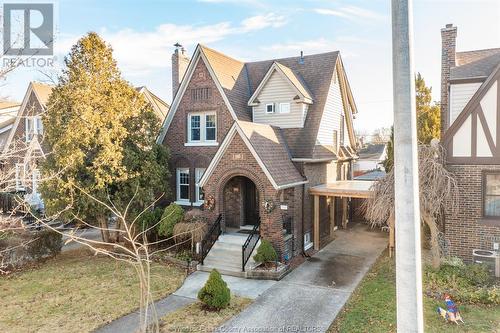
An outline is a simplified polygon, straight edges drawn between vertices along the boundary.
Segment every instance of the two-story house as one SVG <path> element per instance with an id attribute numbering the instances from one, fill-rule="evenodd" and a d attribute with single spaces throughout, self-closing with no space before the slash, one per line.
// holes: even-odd
<path id="1" fill-rule="evenodd" d="M 494 243 L 500 243 L 500 48 L 491 49 L 456 52 L 457 28 L 450 24 L 441 30 L 442 40 L 441 101 L 441 123 L 442 143 L 446 151 L 446 166 L 456 177 L 459 188 L 458 211 L 454 214 L 450 211 L 445 212 L 445 234 L 449 247 L 450 254 L 459 256 L 470 262 L 474 249 L 493 250 Z"/>
<path id="2" fill-rule="evenodd" d="M 8 135 L 5 139 L 5 143 L 2 147 L 2 158 L 7 163 L 3 170 L 9 176 L 10 181 L 4 187 L 3 191 L 14 192 L 22 192 L 26 193 L 26 201 L 32 206 L 36 208 L 43 209 L 43 201 L 38 191 L 38 187 L 40 180 L 40 172 L 38 166 L 39 162 L 47 153 L 43 143 L 43 123 L 42 119 L 52 90 L 52 86 L 47 84 L 36 82 L 30 82 L 21 105 L 17 107 L 16 112 L 8 128 Z M 151 104 L 153 110 L 158 117 L 159 121 L 163 121 L 169 110 L 169 105 L 152 93 L 145 87 L 139 87 L 135 89 Z M 0 128 L 0 139 L 2 130 Z"/>
<path id="3" fill-rule="evenodd" d="M 198 45 L 190 60 L 183 48 L 178 47 L 172 57 L 173 99 L 171 110 L 166 118 L 158 141 L 169 147 L 171 154 L 170 166 L 172 175 L 172 201 L 191 209 L 201 209 L 211 224 L 220 216 L 223 231 L 246 233 L 259 223 L 260 237 L 271 241 L 281 258 L 286 260 L 313 247 L 312 222 L 313 201 L 308 191 L 313 186 L 351 177 L 353 160 L 356 156 L 353 123 L 356 108 L 339 51 L 252 62 L 242 62 L 202 45 Z M 322 218 L 320 226 L 322 247 L 333 238 L 328 217 L 328 206 L 336 203 L 321 197 L 319 204 Z"/>

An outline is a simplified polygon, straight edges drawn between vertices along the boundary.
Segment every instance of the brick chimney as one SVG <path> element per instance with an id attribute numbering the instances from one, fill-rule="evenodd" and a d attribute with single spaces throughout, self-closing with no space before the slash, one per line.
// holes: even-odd
<path id="1" fill-rule="evenodd" d="M 449 126 L 449 90 L 450 68 L 456 66 L 456 47 L 457 27 L 454 27 L 453 24 L 447 24 L 445 27 L 441 29 L 442 45 L 441 74 L 441 137 Z"/>
<path id="2" fill-rule="evenodd" d="M 186 71 L 190 61 L 190 58 L 186 54 L 184 47 L 178 43 L 174 45 L 176 48 L 171 58 L 172 62 L 172 99 L 175 97 L 181 81 Z"/>

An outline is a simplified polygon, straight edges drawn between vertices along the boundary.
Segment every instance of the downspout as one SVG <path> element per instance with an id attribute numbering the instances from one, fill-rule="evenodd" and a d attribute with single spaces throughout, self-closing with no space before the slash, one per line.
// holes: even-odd
<path id="1" fill-rule="evenodd" d="M 302 250 L 302 254 L 304 257 L 308 258 L 311 256 L 307 254 L 305 249 L 304 238 L 305 233 L 304 232 L 305 227 L 304 226 L 304 213 L 305 197 L 306 193 L 305 188 L 305 184 L 302 184 L 302 199 L 301 216 L 301 220 L 302 220 L 301 224 Z"/>

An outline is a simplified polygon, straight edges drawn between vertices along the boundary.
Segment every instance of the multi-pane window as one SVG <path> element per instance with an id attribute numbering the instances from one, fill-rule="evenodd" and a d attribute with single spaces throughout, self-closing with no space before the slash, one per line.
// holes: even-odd
<path id="1" fill-rule="evenodd" d="M 211 98 L 211 89 L 209 88 L 193 88 L 195 89 L 191 89 L 191 97 L 192 101 L 196 101 L 195 102 L 207 100 Z"/>
<path id="2" fill-rule="evenodd" d="M 207 114 L 205 116 L 206 140 L 207 141 L 215 141 L 216 139 L 216 118 L 215 114 Z"/>
<path id="3" fill-rule="evenodd" d="M 207 142 L 212 143 L 216 142 L 217 123 L 216 116 L 215 112 L 206 112 L 204 113 L 198 113 L 190 114 L 188 118 L 188 142 L 193 143 L 203 143 Z"/>
<path id="4" fill-rule="evenodd" d="M 201 115 L 191 115 L 190 118 L 190 141 L 200 141 L 201 137 Z"/>
<path id="5" fill-rule="evenodd" d="M 40 116 L 30 116 L 25 118 L 25 124 L 26 142 L 27 142 L 31 141 L 34 135 L 39 135 L 43 134 L 43 126 L 42 121 Z"/>
<path id="6" fill-rule="evenodd" d="M 189 168 L 178 168 L 177 171 L 177 200 L 180 201 L 189 201 Z"/>
<path id="7" fill-rule="evenodd" d="M 15 163 L 15 185 L 16 191 L 22 191 L 26 188 L 24 188 L 24 183 L 25 169 L 25 165 L 21 163 L 17 163 L 16 165 Z"/>
<path id="8" fill-rule="evenodd" d="M 500 217 L 500 173 L 490 173 L 486 172 L 483 177 L 483 189 L 484 193 L 483 202 L 483 215 L 486 217 Z"/>
<path id="9" fill-rule="evenodd" d="M 205 171 L 205 168 L 196 168 L 195 171 L 196 192 L 196 201 L 200 203 L 202 203 L 204 200 L 204 195 L 203 191 L 199 186 L 198 184 L 202 177 Z"/>
<path id="10" fill-rule="evenodd" d="M 270 104 L 266 104 L 266 113 L 274 113 L 274 103 L 268 103 Z"/>

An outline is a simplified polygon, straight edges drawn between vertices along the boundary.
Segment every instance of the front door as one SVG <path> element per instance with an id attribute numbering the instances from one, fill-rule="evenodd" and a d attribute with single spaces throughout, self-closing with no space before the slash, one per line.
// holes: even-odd
<path id="1" fill-rule="evenodd" d="M 243 197 L 244 225 L 254 225 L 258 221 L 259 217 L 259 205 L 258 192 L 254 183 L 249 179 L 245 178 L 243 189 Z"/>

